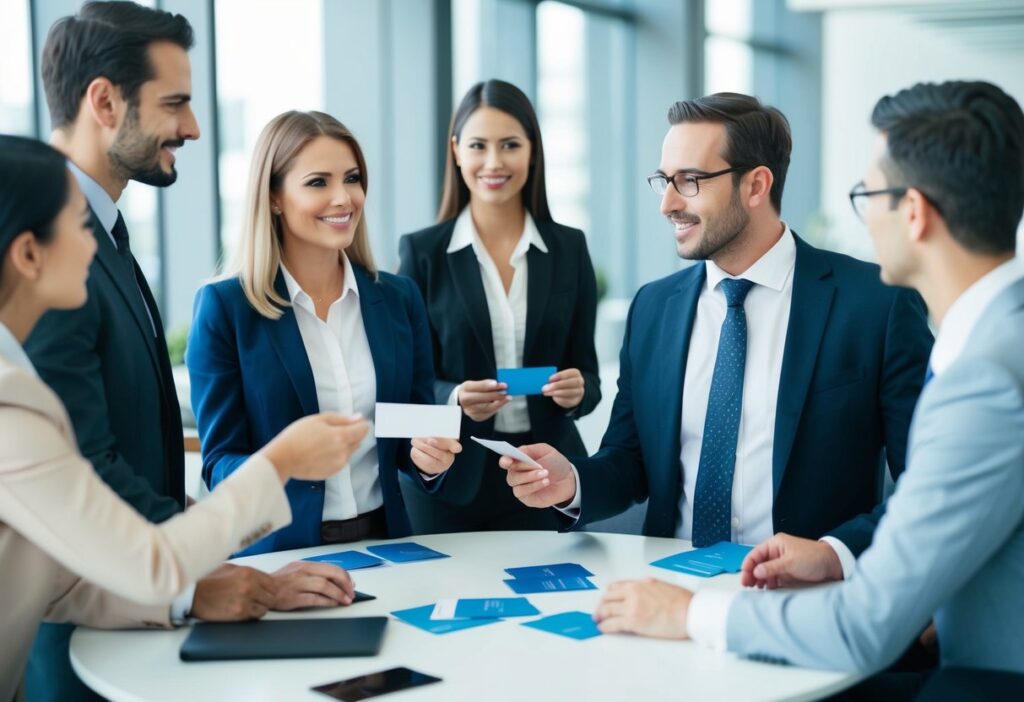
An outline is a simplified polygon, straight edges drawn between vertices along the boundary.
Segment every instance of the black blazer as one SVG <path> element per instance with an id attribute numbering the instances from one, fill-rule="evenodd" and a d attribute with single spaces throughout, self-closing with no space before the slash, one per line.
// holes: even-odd
<path id="1" fill-rule="evenodd" d="M 528 267 L 527 318 L 522 365 L 580 369 L 586 387 L 582 403 L 569 413 L 544 396 L 530 396 L 527 402 L 532 434 L 536 441 L 548 443 L 568 454 L 586 454 L 573 420 L 592 412 L 601 399 L 597 357 L 594 344 L 597 298 L 595 277 L 583 232 L 550 221 L 536 220 L 536 225 L 549 253 L 531 247 L 527 254 Z M 495 378 L 497 372 L 490 319 L 478 261 L 471 246 L 450 254 L 446 253 L 456 222 L 455 218 L 402 237 L 400 244 L 400 273 L 411 277 L 419 287 L 426 302 L 433 346 L 436 402 L 445 404 L 455 386 L 466 380 Z M 479 424 L 464 416 L 461 440 L 464 450 L 457 458 L 441 492 L 447 501 L 464 504 L 476 496 L 487 450 L 468 439 L 472 435 L 487 437 L 494 434 L 494 418 Z"/>
<path id="2" fill-rule="evenodd" d="M 183 430 L 161 317 L 147 283 L 137 263 L 132 273 L 95 215 L 91 223 L 98 246 L 87 283 L 88 298 L 83 308 L 49 311 L 41 318 L 24 346 L 41 379 L 55 391 L 67 409 L 81 451 L 102 478 L 117 494 L 150 521 L 161 522 L 185 507 Z"/>

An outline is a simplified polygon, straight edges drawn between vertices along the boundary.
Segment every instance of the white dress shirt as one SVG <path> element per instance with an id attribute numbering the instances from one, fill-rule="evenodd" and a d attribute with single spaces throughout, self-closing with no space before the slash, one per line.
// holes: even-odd
<path id="1" fill-rule="evenodd" d="M 344 281 L 341 296 L 330 305 L 326 322 L 317 316 L 313 299 L 302 288 L 282 263 L 281 268 L 293 307 L 300 334 L 311 366 L 320 411 L 335 412 L 346 415 L 358 413 L 373 425 L 377 390 L 374 364 L 364 326 L 355 276 L 348 257 L 342 253 L 340 257 L 344 268 Z M 327 521 L 349 519 L 376 509 L 383 504 L 376 443 L 371 430 L 353 454 L 345 468 L 326 480 L 322 520 Z"/>
<path id="2" fill-rule="evenodd" d="M 526 327 L 528 292 L 528 264 L 527 253 L 532 245 L 545 254 L 548 250 L 530 214 L 526 212 L 523 232 L 509 260 L 509 264 L 514 268 L 514 275 L 507 295 L 497 267 L 480 238 L 468 207 L 461 212 L 455 223 L 451 240 L 446 252 L 450 254 L 471 245 L 478 261 L 492 329 L 492 337 L 497 368 L 522 368 Z M 495 415 L 495 430 L 504 433 L 525 433 L 531 429 L 527 406 L 527 398 L 522 396 L 513 398 Z M 459 385 L 449 397 L 448 404 L 457 404 Z"/>
<path id="3" fill-rule="evenodd" d="M 711 261 L 705 261 L 706 280 L 698 299 L 687 358 L 682 397 L 681 446 L 682 490 L 677 538 L 691 540 L 694 502 L 704 429 L 721 328 L 727 314 L 727 302 L 719 284 L 724 278 L 742 278 L 754 283 L 744 302 L 747 325 L 747 344 L 741 414 L 738 432 L 732 494 L 731 540 L 736 543 L 758 543 L 774 533 L 772 517 L 773 491 L 772 470 L 776 411 L 783 356 L 789 320 L 796 255 L 795 240 L 787 227 L 777 243 L 741 275 L 731 276 Z"/>
<path id="4" fill-rule="evenodd" d="M 1015 257 L 986 274 L 960 295 L 948 311 L 941 325 L 930 356 L 930 367 L 937 377 L 956 361 L 972 331 L 992 301 L 1009 286 L 1024 277 L 1024 264 Z M 690 605 L 687 622 L 689 636 L 698 643 L 722 651 L 727 648 L 727 626 L 729 609 L 737 593 L 706 588 L 695 593 Z M 836 540 L 825 536 L 825 540 L 837 551 L 843 564 L 844 578 L 852 577 L 854 560 L 848 549 Z M 835 547 L 837 543 L 844 547 L 845 554 Z M 848 566 L 846 558 L 852 559 Z"/>

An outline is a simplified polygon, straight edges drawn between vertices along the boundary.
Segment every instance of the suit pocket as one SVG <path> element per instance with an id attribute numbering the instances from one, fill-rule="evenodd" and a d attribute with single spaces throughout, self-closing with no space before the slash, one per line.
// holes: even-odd
<path id="1" fill-rule="evenodd" d="M 812 394 L 822 393 L 839 389 L 865 381 L 866 373 L 863 369 L 852 369 L 830 374 L 820 379 L 816 380 L 811 390 Z"/>

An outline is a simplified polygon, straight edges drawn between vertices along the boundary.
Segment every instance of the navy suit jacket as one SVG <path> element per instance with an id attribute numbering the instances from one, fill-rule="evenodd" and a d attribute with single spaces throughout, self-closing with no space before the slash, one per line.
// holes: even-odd
<path id="1" fill-rule="evenodd" d="M 279 320 L 266 319 L 250 307 L 237 277 L 205 285 L 197 294 L 186 359 L 190 375 L 192 401 L 202 444 L 204 480 L 211 489 L 294 420 L 319 412 L 313 375 L 292 307 L 287 307 Z M 353 264 L 365 329 L 375 369 L 378 402 L 433 404 L 433 367 L 427 318 L 422 299 L 412 280 L 382 272 L 376 282 L 363 267 Z M 319 545 L 325 482 L 292 480 L 286 485 L 293 522 L 241 552 L 245 555 Z M 411 535 L 411 528 L 400 492 L 398 470 L 407 471 L 428 493 L 438 489 L 445 477 L 423 482 L 409 458 L 410 445 L 407 440 L 381 439 L 377 441 L 380 481 L 390 538 Z M 289 300 L 283 276 L 279 271 L 274 285 L 278 293 Z"/>
<path id="2" fill-rule="evenodd" d="M 796 237 L 796 255 L 790 316 L 781 370 L 772 464 L 774 530 L 810 538 L 832 535 L 844 542 L 856 556 L 868 546 L 880 516 L 881 462 L 887 458 L 894 479 L 904 470 L 910 420 L 923 383 L 932 342 L 923 301 L 914 291 L 882 285 L 878 266 L 812 247 Z M 581 477 L 581 514 L 576 526 L 610 517 L 649 497 L 643 530 L 646 535 L 674 537 L 681 515 L 680 426 L 685 367 L 698 298 L 705 282 L 705 266 L 698 264 L 644 286 L 633 298 L 621 352 L 618 391 L 601 449 L 592 457 L 573 460 Z"/>

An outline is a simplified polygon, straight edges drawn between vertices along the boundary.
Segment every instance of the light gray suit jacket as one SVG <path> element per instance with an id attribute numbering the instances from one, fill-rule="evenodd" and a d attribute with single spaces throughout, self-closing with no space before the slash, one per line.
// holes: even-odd
<path id="1" fill-rule="evenodd" d="M 976 325 L 960 357 L 923 390 L 911 428 L 907 470 L 900 479 L 869 549 L 861 555 L 851 580 L 804 591 L 744 592 L 735 599 L 729 611 L 727 637 L 729 650 L 751 657 L 789 662 L 801 666 L 871 673 L 892 663 L 934 615 L 940 643 L 942 665 L 1024 672 L 1024 280 L 1018 280 L 994 299 Z"/>

